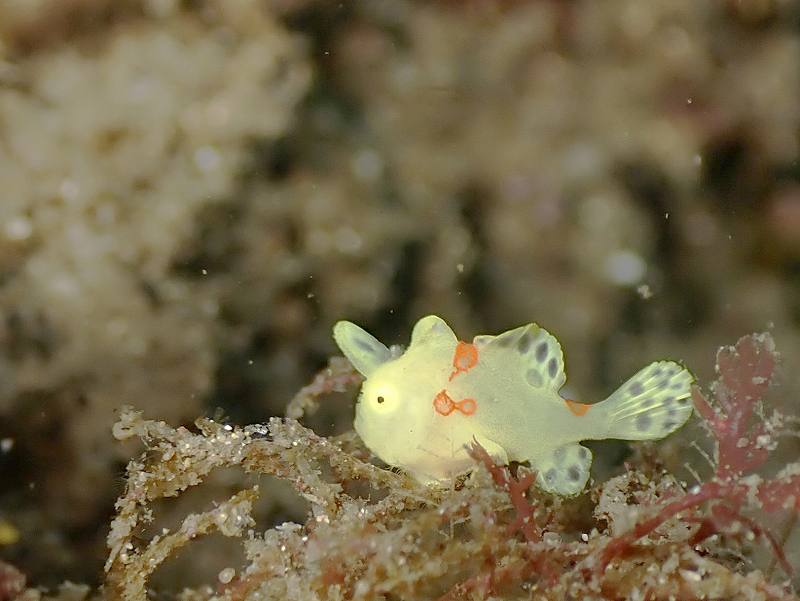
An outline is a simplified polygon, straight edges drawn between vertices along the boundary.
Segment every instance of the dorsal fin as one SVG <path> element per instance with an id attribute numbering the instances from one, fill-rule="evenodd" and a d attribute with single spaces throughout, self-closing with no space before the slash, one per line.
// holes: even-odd
<path id="1" fill-rule="evenodd" d="M 497 336 L 480 335 L 475 337 L 473 341 L 482 356 L 496 352 L 503 353 L 505 360 L 500 363 L 508 366 L 509 369 L 519 369 L 526 381 L 535 388 L 545 388 L 557 391 L 565 384 L 566 376 L 562 349 L 557 339 L 534 322 L 505 332 Z"/>
<path id="2" fill-rule="evenodd" d="M 392 354 L 388 348 L 374 337 L 357 325 L 348 321 L 340 321 L 335 324 L 333 331 L 334 339 L 345 356 L 361 374 L 367 377 L 378 367 L 392 358 Z"/>
<path id="3" fill-rule="evenodd" d="M 452 330 L 443 319 L 435 315 L 429 315 L 418 320 L 413 329 L 409 348 L 417 344 L 424 342 L 429 342 L 435 338 L 441 338 L 446 341 L 455 344 L 458 339 Z"/>

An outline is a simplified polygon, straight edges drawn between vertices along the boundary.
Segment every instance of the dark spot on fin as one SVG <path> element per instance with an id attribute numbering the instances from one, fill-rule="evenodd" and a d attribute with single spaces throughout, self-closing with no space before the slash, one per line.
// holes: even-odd
<path id="1" fill-rule="evenodd" d="M 525 331 L 519 339 L 517 343 L 517 347 L 520 353 L 525 354 L 531 348 L 532 340 L 529 332 Z"/>
<path id="2" fill-rule="evenodd" d="M 539 388 L 543 386 L 543 380 L 542 376 L 538 370 L 532 368 L 527 370 L 526 374 L 526 378 L 528 382 L 531 386 Z"/>
<path id="3" fill-rule="evenodd" d="M 358 337 L 356 337 L 354 341 L 357 346 L 361 349 L 367 352 L 374 353 L 375 351 L 375 346 L 368 340 Z"/>
<path id="4" fill-rule="evenodd" d="M 510 346 L 512 342 L 512 338 L 509 336 L 502 336 L 502 335 L 497 338 L 496 343 L 499 347 L 506 348 Z"/>

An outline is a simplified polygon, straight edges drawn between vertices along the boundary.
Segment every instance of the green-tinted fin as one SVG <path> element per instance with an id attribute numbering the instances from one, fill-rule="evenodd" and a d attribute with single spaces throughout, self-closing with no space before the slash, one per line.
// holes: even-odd
<path id="1" fill-rule="evenodd" d="M 453 331 L 443 319 L 435 315 L 429 315 L 418 320 L 412 331 L 410 347 L 420 343 L 429 341 L 434 338 L 438 337 L 450 342 L 455 343 L 457 338 Z"/>
<path id="2" fill-rule="evenodd" d="M 571 496 L 579 494 L 584 488 L 589 477 L 592 460 L 592 454 L 590 450 L 577 443 L 570 443 L 556 448 L 549 455 L 531 462 L 533 467 L 537 470 L 537 485 L 545 491 L 563 496 Z"/>
<path id="3" fill-rule="evenodd" d="M 474 338 L 473 343 L 478 347 L 479 352 L 510 351 L 506 364 L 511 368 L 516 365 L 523 377 L 532 387 L 549 389 L 557 391 L 562 387 L 566 380 L 563 352 L 557 339 L 544 329 L 533 323 L 507 331 L 497 336 L 480 335 Z"/>
<path id="4" fill-rule="evenodd" d="M 334 339 L 345 356 L 361 374 L 367 377 L 378 367 L 392 358 L 390 350 L 383 344 L 356 324 L 348 321 L 340 321 L 335 324 L 333 331 Z"/>
<path id="5" fill-rule="evenodd" d="M 653 440 L 663 438 L 683 425 L 692 414 L 691 387 L 694 379 L 690 372 L 679 364 L 672 361 L 658 361 L 645 367 L 627 381 L 605 401 L 597 406 L 607 411 L 609 432 L 610 437 L 628 440 Z"/>

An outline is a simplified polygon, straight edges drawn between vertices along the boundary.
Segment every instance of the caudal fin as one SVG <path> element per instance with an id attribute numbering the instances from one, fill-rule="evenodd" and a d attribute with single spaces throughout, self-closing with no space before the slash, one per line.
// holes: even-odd
<path id="1" fill-rule="evenodd" d="M 602 404 L 607 414 L 609 422 L 609 437 L 627 440 L 655 440 L 665 437 L 683 425 L 690 417 L 693 409 L 691 399 L 691 385 L 694 379 L 691 373 L 685 368 L 673 361 L 659 361 L 651 364 L 641 370 L 627 381 Z"/>

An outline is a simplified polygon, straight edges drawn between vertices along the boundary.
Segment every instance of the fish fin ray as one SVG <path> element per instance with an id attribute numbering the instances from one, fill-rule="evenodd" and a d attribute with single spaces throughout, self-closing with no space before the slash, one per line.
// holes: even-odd
<path id="1" fill-rule="evenodd" d="M 603 408 L 608 417 L 609 437 L 627 440 L 656 440 L 664 437 L 681 427 L 689 418 L 694 410 L 691 400 L 691 388 L 694 378 L 688 369 L 673 361 L 657 361 L 645 367 L 629 379 L 607 399 L 597 406 Z"/>

